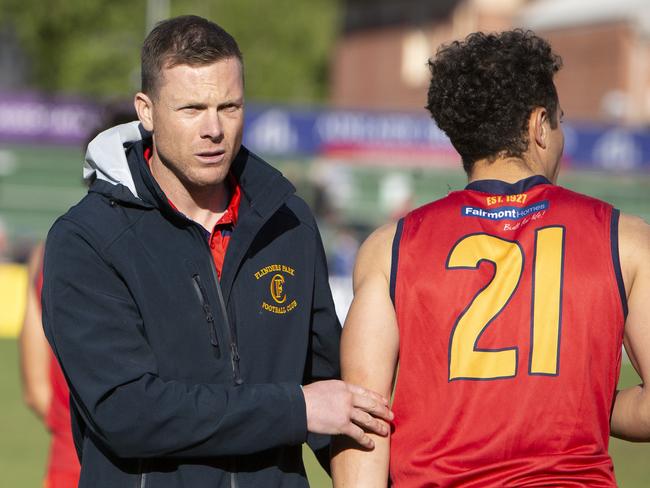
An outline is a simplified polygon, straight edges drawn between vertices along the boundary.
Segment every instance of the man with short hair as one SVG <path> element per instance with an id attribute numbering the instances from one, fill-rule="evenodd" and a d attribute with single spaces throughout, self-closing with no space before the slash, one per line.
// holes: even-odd
<path id="1" fill-rule="evenodd" d="M 390 439 L 377 437 L 374 451 L 360 450 L 341 438 L 332 463 L 335 487 L 385 487 L 389 476 L 394 487 L 451 486 L 474 487 L 573 486 L 617 486 L 607 444 L 610 433 L 626 439 L 650 440 L 650 330 L 648 299 L 650 292 L 650 227 L 640 219 L 620 213 L 609 204 L 555 185 L 563 149 L 562 114 L 553 80 L 562 63 L 545 41 L 532 33 L 516 30 L 497 34 L 476 33 L 441 48 L 430 62 L 432 77 L 426 107 L 460 154 L 469 180 L 467 187 L 411 212 L 396 224 L 378 229 L 361 247 L 354 275 L 355 296 L 342 335 L 342 377 L 388 396 L 395 382 L 393 409 L 395 416 Z M 645 384 L 616 393 L 623 343 Z"/>
<path id="2" fill-rule="evenodd" d="M 302 487 L 307 485 L 301 458 L 301 444 L 312 434 L 348 434 L 363 446 L 373 446 L 365 430 L 387 434 L 388 402 L 375 393 L 337 380 L 340 329 L 329 289 L 324 254 L 315 221 L 305 203 L 294 195 L 294 187 L 277 171 L 242 146 L 244 100 L 242 56 L 234 39 L 218 25 L 193 15 L 163 21 L 146 38 L 142 52 L 142 91 L 134 97 L 140 123 L 121 125 L 102 133 L 90 143 L 84 172 L 93 183 L 86 197 L 53 225 L 46 244 L 43 298 L 45 332 L 71 388 L 74 437 L 82 465 L 80 487 Z M 327 466 L 328 436 L 310 436 L 309 443 Z"/>

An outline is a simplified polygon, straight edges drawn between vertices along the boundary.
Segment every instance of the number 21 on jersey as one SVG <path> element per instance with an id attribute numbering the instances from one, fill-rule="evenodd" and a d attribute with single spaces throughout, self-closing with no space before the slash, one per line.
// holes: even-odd
<path id="1" fill-rule="evenodd" d="M 516 291 L 524 271 L 524 252 L 519 242 L 508 240 L 484 233 L 467 235 L 456 243 L 448 256 L 446 265 L 447 269 L 477 269 L 481 261 L 491 261 L 494 265 L 494 275 L 491 281 L 477 293 L 472 301 L 458 318 L 452 330 L 449 345 L 449 381 L 463 379 L 485 380 L 514 377 L 517 373 L 518 347 L 512 347 L 495 350 L 479 350 L 476 345 L 484 331 L 508 304 Z M 528 374 L 533 375 L 558 375 L 561 311 L 561 297 L 564 255 L 564 226 L 551 226 L 536 229 L 533 261 L 531 319 L 531 342 Z"/>

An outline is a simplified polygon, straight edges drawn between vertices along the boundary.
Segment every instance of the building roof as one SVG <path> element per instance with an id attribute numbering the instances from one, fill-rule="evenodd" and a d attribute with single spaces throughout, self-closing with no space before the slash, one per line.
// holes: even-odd
<path id="1" fill-rule="evenodd" d="M 550 30 L 583 25 L 589 25 L 622 21 L 634 23 L 642 32 L 650 34 L 650 2 L 646 0 L 539 0 L 533 2 L 522 10 L 518 20 L 520 25 L 536 30 Z"/>
<path id="2" fill-rule="evenodd" d="M 364 0 L 344 0 L 344 19 L 343 26 L 344 32 L 368 30 L 380 27 L 398 25 L 418 25 L 448 16 L 461 0 Z"/>

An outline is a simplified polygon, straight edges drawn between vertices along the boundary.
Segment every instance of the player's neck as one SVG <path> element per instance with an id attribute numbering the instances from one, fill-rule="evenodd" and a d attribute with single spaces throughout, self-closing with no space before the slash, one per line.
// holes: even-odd
<path id="1" fill-rule="evenodd" d="M 494 160 L 484 159 L 476 161 L 468 178 L 469 183 L 480 180 L 499 180 L 509 183 L 513 183 L 532 176 L 539 175 L 551 179 L 541 167 L 533 162 L 520 158 L 498 158 Z"/>

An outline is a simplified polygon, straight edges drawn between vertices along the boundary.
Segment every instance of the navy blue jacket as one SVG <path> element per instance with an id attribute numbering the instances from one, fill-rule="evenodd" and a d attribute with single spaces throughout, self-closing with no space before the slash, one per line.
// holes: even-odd
<path id="1" fill-rule="evenodd" d="M 340 332 L 328 283 L 325 258 L 318 230 L 307 205 L 294 194 L 294 188 L 279 172 L 242 147 L 231 169 L 243 188 L 238 222 L 232 234 L 219 283 L 203 228 L 174 210 L 152 177 L 142 155 L 142 141 L 124 144 L 129 167 L 117 167 L 113 176 L 100 173 L 84 199 L 55 222 L 47 238 L 44 266 L 43 312 L 45 332 L 70 385 L 74 436 L 82 462 L 80 487 L 307 487 L 301 456 L 301 443 L 307 440 L 305 404 L 300 384 L 339 377 L 338 347 Z M 314 436 L 311 448 L 324 454 L 329 438 Z M 132 180 L 119 184 L 119 175 L 130 174 Z"/>

